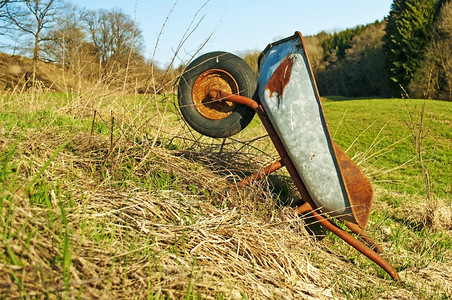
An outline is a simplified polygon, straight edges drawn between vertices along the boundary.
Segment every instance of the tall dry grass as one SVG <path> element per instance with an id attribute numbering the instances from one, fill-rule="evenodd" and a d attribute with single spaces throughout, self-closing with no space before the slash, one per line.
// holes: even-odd
<path id="1" fill-rule="evenodd" d="M 21 81 L 10 91 L 3 94 L 0 103 L 2 114 L 14 116 L 12 120 L 2 119 L 0 139 L 1 166 L 1 234 L 0 296 L 7 298 L 159 298 L 260 299 L 295 299 L 388 298 L 414 299 L 421 290 L 426 298 L 450 293 L 449 263 L 434 271 L 440 279 L 427 288 L 415 285 L 421 281 L 419 273 L 407 274 L 408 286 L 400 287 L 385 279 L 372 267 L 367 270 L 356 267 L 327 239 L 316 243 L 308 233 L 304 220 L 294 215 L 290 204 L 298 200 L 296 192 L 284 172 L 276 173 L 286 181 L 288 192 L 283 206 L 278 201 L 280 186 L 275 180 L 264 180 L 239 191 L 232 190 L 237 179 L 278 158 L 264 130 L 259 127 L 231 138 L 218 140 L 200 136 L 187 126 L 178 112 L 175 95 L 167 93 L 177 80 L 177 74 L 167 79 L 157 77 L 156 72 L 141 83 L 133 77 L 132 63 L 125 69 L 114 67 L 87 78 L 81 75 L 89 66 L 81 64 L 73 73 L 66 72 L 51 86 L 57 86 L 64 94 L 56 95 L 45 84 L 37 89 L 27 89 Z M 181 39 L 181 44 L 191 35 L 188 29 Z M 445 285 L 441 291 L 434 290 L 437 283 Z M 385 245 L 389 255 L 393 253 L 390 245 Z"/>
<path id="2" fill-rule="evenodd" d="M 358 268 L 350 269 L 350 264 L 340 259 L 325 247 L 329 244 L 316 244 L 307 233 L 303 219 L 296 217 L 289 206 L 279 207 L 266 180 L 239 192 L 231 190 L 233 183 L 213 165 L 200 164 L 183 158 L 179 150 L 168 150 L 162 146 L 150 147 L 151 143 L 133 143 L 125 138 L 116 141 L 113 148 L 109 136 L 76 130 L 71 134 L 60 128 L 51 126 L 30 129 L 22 133 L 6 169 L 12 168 L 5 182 L 10 185 L 14 181 L 14 189 L 2 190 L 2 224 L 9 234 L 1 236 L 1 247 L 8 252 L 0 265 L 1 295 L 8 297 L 40 297 L 47 294 L 53 297 L 125 298 L 129 296 L 163 298 L 290 298 L 317 299 L 341 298 L 341 286 L 330 285 L 337 278 L 358 289 L 369 289 L 373 284 L 388 285 L 386 280 L 367 276 Z M 7 152 L 16 141 L 18 132 L 10 132 L 0 142 L 2 153 Z M 413 296 L 411 291 L 390 285 L 381 295 Z M 64 143 L 68 144 L 51 161 L 47 168 L 43 169 L 58 147 Z M 30 185 L 30 179 L 41 173 L 34 182 Z M 163 178 L 171 178 L 168 182 L 162 183 Z"/>

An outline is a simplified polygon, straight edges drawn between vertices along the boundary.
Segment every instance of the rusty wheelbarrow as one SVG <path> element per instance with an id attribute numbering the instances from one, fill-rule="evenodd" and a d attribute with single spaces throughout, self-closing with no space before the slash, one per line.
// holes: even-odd
<path id="1" fill-rule="evenodd" d="M 180 80 L 178 88 L 179 105 L 182 115 L 189 125 L 202 134 L 213 137 L 228 137 L 238 132 L 248 125 L 256 112 L 262 122 L 280 156 L 280 160 L 266 167 L 241 181 L 237 186 L 242 187 L 284 166 L 300 193 L 304 204 L 295 209 L 298 214 L 310 212 L 321 224 L 383 268 L 393 279 L 400 280 L 399 276 L 393 266 L 380 256 L 381 249 L 364 230 L 369 218 L 373 193 L 370 182 L 360 169 L 332 139 L 328 127 L 313 74 L 311 70 L 302 34 L 297 32 L 292 36 L 268 45 L 259 58 L 259 76 L 257 80 L 251 68 L 240 58 L 232 54 L 224 52 L 211 52 L 196 58 L 186 69 Z M 330 217 L 342 220 L 351 232 L 341 229 Z"/>

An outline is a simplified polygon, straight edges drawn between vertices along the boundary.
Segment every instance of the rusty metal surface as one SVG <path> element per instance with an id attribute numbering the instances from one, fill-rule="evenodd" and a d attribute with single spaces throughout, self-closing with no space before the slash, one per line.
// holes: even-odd
<path id="1" fill-rule="evenodd" d="M 361 228 L 365 228 L 369 217 L 373 195 L 373 190 L 369 180 L 363 173 L 361 169 L 353 162 L 339 146 L 333 142 L 334 149 L 346 184 L 349 197 L 349 199 L 354 216 Z"/>
<path id="2" fill-rule="evenodd" d="M 258 94 L 265 111 L 282 142 L 316 207 L 332 215 L 341 217 L 352 222 L 357 222 L 354 217 L 347 191 L 333 147 L 332 142 L 315 85 L 307 59 L 301 38 L 294 35 L 293 39 L 285 39 L 283 43 L 278 43 L 268 48 L 260 60 L 260 75 L 258 81 Z M 290 74 L 286 73 L 290 68 Z"/>
<path id="3" fill-rule="evenodd" d="M 295 213 L 298 215 L 300 215 L 309 212 L 313 210 L 313 207 L 307 202 L 305 202 L 305 203 L 300 206 L 299 206 L 295 209 Z"/>
<path id="4" fill-rule="evenodd" d="M 345 222 L 345 225 L 356 234 L 368 245 L 376 252 L 380 254 L 383 253 L 383 248 L 367 233 L 362 228 L 355 224 L 350 222 Z"/>
<path id="5" fill-rule="evenodd" d="M 236 103 L 246 105 L 254 109 L 260 118 L 281 158 L 280 164 L 285 166 L 305 202 L 302 206 L 298 207 L 295 211 L 298 215 L 306 212 L 311 211 L 313 215 L 322 225 L 380 266 L 394 279 L 400 281 L 400 277 L 392 265 L 383 258 L 375 251 L 369 248 L 363 243 L 345 231 L 341 229 L 319 214 L 314 209 L 315 205 L 291 159 L 289 157 L 283 143 L 277 134 L 266 113 L 261 105 L 252 99 L 237 95 L 233 95 L 219 90 L 212 93 L 217 99 L 222 98 L 226 98 Z M 346 222 L 346 225 L 362 237 L 373 246 L 378 245 L 365 235 L 360 227 L 349 222 Z M 274 167 L 269 166 L 263 170 L 270 171 Z M 381 251 L 381 247 L 377 249 Z M 279 167 L 277 164 L 275 167 Z"/>
<path id="6" fill-rule="evenodd" d="M 259 171 L 245 178 L 236 185 L 240 188 L 244 187 L 248 185 L 252 182 L 258 180 L 264 176 L 266 176 L 275 171 L 283 167 L 283 164 L 281 160 L 276 162 L 275 162 L 266 167 Z"/>
<path id="7" fill-rule="evenodd" d="M 213 120 L 218 120 L 226 118 L 234 111 L 236 104 L 229 101 L 215 101 L 215 95 L 211 95 L 211 90 L 221 90 L 233 94 L 238 92 L 238 85 L 234 78 L 230 74 L 223 70 L 217 69 L 209 69 L 198 77 L 193 86 L 192 93 L 192 98 L 196 109 L 203 117 Z"/>
<path id="8" fill-rule="evenodd" d="M 316 211 L 312 211 L 312 213 L 322 225 L 342 239 L 350 245 L 359 251 L 377 264 L 385 270 L 394 280 L 401 281 L 401 279 L 396 271 L 393 266 L 376 252 L 354 237 L 352 235 L 336 226 L 328 220 L 321 216 Z"/>
<path id="9" fill-rule="evenodd" d="M 285 87 L 289 83 L 291 75 L 293 65 L 294 61 L 293 57 L 288 56 L 283 60 L 273 74 L 273 75 L 269 80 L 266 85 L 266 90 L 268 90 L 270 95 L 283 95 Z"/>

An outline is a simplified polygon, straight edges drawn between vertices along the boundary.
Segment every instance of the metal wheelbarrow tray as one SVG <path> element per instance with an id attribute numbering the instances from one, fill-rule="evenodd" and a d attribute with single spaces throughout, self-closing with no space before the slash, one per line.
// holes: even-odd
<path id="1" fill-rule="evenodd" d="M 269 45 L 259 56 L 259 75 L 256 85 L 252 72 L 240 58 L 224 52 L 215 52 L 204 55 L 192 62 L 182 76 L 179 85 L 179 102 L 181 111 L 184 117 L 193 128 L 204 134 L 215 137 L 226 137 L 243 129 L 257 113 L 282 159 L 241 181 L 237 186 L 242 187 L 284 166 L 293 180 L 305 203 L 296 209 L 297 214 L 311 212 L 321 224 L 379 265 L 394 279 L 400 279 L 394 268 L 378 254 L 382 250 L 364 231 L 369 217 L 373 193 L 370 182 L 360 169 L 332 140 L 324 114 L 314 77 L 308 59 L 305 45 L 301 34 L 297 32 L 292 36 Z M 361 240 L 335 225 L 324 214 L 338 218 L 344 222 Z"/>

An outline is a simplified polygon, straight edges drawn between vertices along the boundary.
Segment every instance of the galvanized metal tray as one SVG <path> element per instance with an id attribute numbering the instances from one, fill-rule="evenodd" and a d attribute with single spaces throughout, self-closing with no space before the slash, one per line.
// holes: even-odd
<path id="1" fill-rule="evenodd" d="M 322 106 L 301 34 L 297 33 L 293 36 L 269 45 L 262 53 L 259 60 L 260 74 L 258 80 L 258 92 L 259 100 L 262 105 L 312 199 L 319 210 L 355 223 L 364 229 L 368 219 L 372 197 L 372 189 L 369 182 L 360 169 L 332 140 Z"/>

